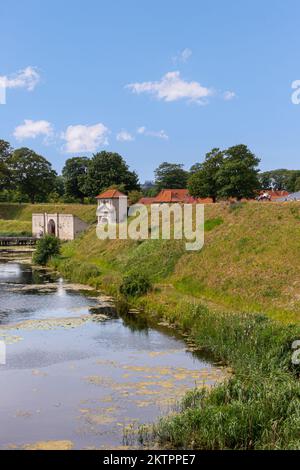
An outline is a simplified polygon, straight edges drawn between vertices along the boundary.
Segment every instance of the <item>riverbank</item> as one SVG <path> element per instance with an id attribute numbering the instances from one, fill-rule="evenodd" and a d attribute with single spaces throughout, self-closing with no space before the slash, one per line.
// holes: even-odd
<path id="1" fill-rule="evenodd" d="M 155 292 L 138 299 L 131 299 L 131 304 L 140 310 L 139 315 L 183 332 L 194 348 L 210 353 L 215 360 L 231 366 L 233 370 L 233 376 L 223 384 L 218 386 L 209 392 L 201 387 L 188 393 L 180 406 L 179 412 L 162 419 L 153 427 L 141 427 L 138 437 L 139 443 L 148 447 L 155 445 L 161 448 L 174 449 L 178 448 L 212 450 L 223 449 L 254 450 L 269 449 L 300 449 L 300 406 L 299 367 L 292 365 L 292 343 L 300 337 L 300 329 L 298 325 L 286 325 L 260 314 L 241 314 L 210 309 L 191 296 L 187 298 L 175 299 L 170 303 L 161 297 L 161 293 L 158 288 Z M 54 262 L 56 267 L 66 274 L 64 260 Z M 96 278 L 88 278 L 90 283 L 94 284 Z M 111 283 L 109 292 L 115 289 Z M 76 269 L 72 276 L 76 278 Z M 117 275 L 116 282 L 120 281 Z"/>
<path id="2" fill-rule="evenodd" d="M 84 282 L 117 297 L 123 277 L 129 272 L 144 272 L 154 284 L 152 292 L 137 299 L 130 299 L 131 304 L 141 311 L 140 315 L 181 330 L 196 347 L 212 354 L 215 359 L 230 365 L 234 370 L 233 377 L 209 393 L 199 390 L 190 392 L 183 402 L 179 413 L 163 419 L 151 429 L 141 429 L 140 441 L 147 444 L 155 442 L 162 448 L 228 449 L 300 449 L 300 413 L 299 368 L 292 365 L 292 343 L 300 338 L 297 259 L 299 255 L 295 234 L 300 233 L 298 206 L 245 204 L 233 209 L 219 205 L 208 208 L 206 218 L 206 244 L 202 252 L 186 254 L 180 241 L 102 241 L 97 239 L 94 227 L 77 241 L 63 245 L 61 257 L 52 260 L 52 266 L 74 282 Z M 216 285 L 212 289 L 213 278 Z"/>
<path id="3" fill-rule="evenodd" d="M 131 304 L 155 324 L 162 323 L 182 331 L 195 347 L 209 352 L 218 360 L 230 365 L 234 370 L 234 377 L 208 394 L 201 391 L 191 392 L 183 403 L 180 414 L 164 419 L 152 429 L 141 430 L 140 440 L 147 443 L 155 441 L 160 447 L 173 448 L 184 447 L 206 449 L 296 449 L 300 448 L 299 371 L 292 364 L 292 343 L 300 338 L 299 323 L 300 311 L 299 272 L 300 254 L 298 243 L 300 212 L 297 204 L 263 204 L 249 203 L 229 207 L 225 205 L 207 206 L 206 211 L 206 236 L 205 247 L 201 252 L 187 253 L 180 241 L 146 241 L 142 242 L 113 240 L 102 241 L 97 239 L 94 227 L 75 241 L 63 245 L 61 256 L 52 260 L 51 265 L 71 281 L 87 284 L 117 298 L 123 278 L 127 273 L 142 272 L 153 282 L 153 291 L 137 299 L 130 299 Z"/>

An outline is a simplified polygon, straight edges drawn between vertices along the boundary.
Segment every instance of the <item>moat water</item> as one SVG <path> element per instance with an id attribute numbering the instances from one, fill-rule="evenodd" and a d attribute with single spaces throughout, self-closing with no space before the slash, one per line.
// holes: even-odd
<path id="1" fill-rule="evenodd" d="M 188 390 L 201 385 L 210 386 L 223 379 L 224 372 L 195 353 L 188 351 L 185 342 L 161 326 L 155 329 L 129 316 L 119 318 L 112 303 L 97 293 L 86 291 L 44 271 L 34 269 L 19 253 L 17 257 L 0 251 L 0 341 L 6 345 L 6 365 L 0 365 L 0 449 L 118 449 L 137 446 L 133 438 L 139 425 L 154 422 L 161 416 L 176 409 L 176 403 Z"/>

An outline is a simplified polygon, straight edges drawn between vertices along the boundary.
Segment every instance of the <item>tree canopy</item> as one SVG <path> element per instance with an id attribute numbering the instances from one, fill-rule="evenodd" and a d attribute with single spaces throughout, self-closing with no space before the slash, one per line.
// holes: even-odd
<path id="1" fill-rule="evenodd" d="M 191 171 L 192 175 L 189 179 L 188 184 L 189 193 L 194 197 L 199 198 L 203 198 L 210 197 L 215 202 L 219 194 L 221 188 L 218 180 L 218 176 L 220 168 L 224 161 L 224 152 L 220 151 L 221 150 L 217 148 L 206 154 L 205 161 L 201 164 L 197 164 L 192 167 Z"/>
<path id="2" fill-rule="evenodd" d="M 187 186 L 188 176 L 188 172 L 184 170 L 183 165 L 181 164 L 177 164 L 173 163 L 163 162 L 155 171 L 155 184 L 158 190 L 167 189 L 185 189 Z"/>
<path id="3" fill-rule="evenodd" d="M 137 190 L 140 190 L 138 175 L 134 172 L 130 171 L 128 166 L 123 158 L 117 153 L 102 151 L 102 152 L 95 154 L 90 161 L 88 165 L 85 181 L 82 187 L 82 191 L 90 197 L 94 197 L 102 191 L 114 185 L 123 185 L 126 192 Z"/>
<path id="4" fill-rule="evenodd" d="M 268 171 L 259 174 L 259 179 L 261 183 L 263 189 L 270 189 L 274 190 L 279 191 L 285 190 L 292 193 L 298 191 L 300 188 L 299 180 L 300 176 L 300 170 L 277 169 L 277 170 Z"/>
<path id="5" fill-rule="evenodd" d="M 246 145 L 237 145 L 226 150 L 224 160 L 217 173 L 217 179 L 219 187 L 218 196 L 221 198 L 228 198 L 232 197 L 240 200 L 243 198 L 254 198 L 261 187 L 258 176 L 259 171 L 258 167 L 260 160 L 250 151 Z"/>
<path id="6" fill-rule="evenodd" d="M 75 157 L 67 160 L 62 171 L 63 181 L 64 181 L 65 193 L 67 197 L 78 199 L 83 202 L 86 195 L 84 189 L 85 181 L 87 174 L 88 170 L 89 160 L 87 157 Z"/>
<path id="7" fill-rule="evenodd" d="M 246 145 L 238 145 L 223 151 L 219 149 L 214 149 L 206 155 L 205 160 L 202 164 L 192 167 L 193 171 L 189 179 L 188 186 L 190 194 L 195 197 L 210 197 L 215 201 L 219 198 L 235 198 L 239 200 L 243 198 L 253 198 L 260 187 L 260 183 L 258 177 L 258 167 L 260 160 L 250 151 Z"/>
<path id="8" fill-rule="evenodd" d="M 7 162 L 12 153 L 12 149 L 9 143 L 5 141 L 0 139 L 0 190 L 4 189 L 2 188 L 7 188 L 10 182 L 9 173 Z"/>
<path id="9" fill-rule="evenodd" d="M 8 167 L 14 183 L 20 192 L 28 196 L 30 202 L 34 204 L 38 200 L 43 200 L 43 198 L 48 196 L 52 191 L 54 187 L 57 174 L 52 168 L 51 163 L 49 162 L 43 157 L 35 153 L 34 151 L 27 148 L 21 148 L 14 151 L 10 158 L 8 160 Z"/>

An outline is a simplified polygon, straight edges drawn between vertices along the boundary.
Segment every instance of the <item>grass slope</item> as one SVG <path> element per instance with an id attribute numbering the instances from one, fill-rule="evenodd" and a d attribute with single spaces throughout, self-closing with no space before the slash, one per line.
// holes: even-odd
<path id="1" fill-rule="evenodd" d="M 299 247 L 300 231 L 300 210 L 298 204 L 264 204 L 250 203 L 239 206 L 235 211 L 224 205 L 206 206 L 205 245 L 201 252 L 186 252 L 183 242 L 177 241 L 123 241 L 119 240 L 103 241 L 97 239 L 94 226 L 82 237 L 74 242 L 63 247 L 63 257 L 97 266 L 102 275 L 97 281 L 101 287 L 109 284 L 112 290 L 117 288 L 120 277 L 129 271 L 136 271 L 145 273 L 163 289 L 162 299 L 182 298 L 182 295 L 192 296 L 202 302 L 218 306 L 223 310 L 247 311 L 255 313 L 263 312 L 283 321 L 300 320 L 300 251 Z"/>

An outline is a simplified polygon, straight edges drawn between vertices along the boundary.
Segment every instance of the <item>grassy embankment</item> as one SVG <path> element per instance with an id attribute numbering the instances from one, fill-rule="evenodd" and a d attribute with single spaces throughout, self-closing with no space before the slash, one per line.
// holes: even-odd
<path id="1" fill-rule="evenodd" d="M 157 441 L 160 446 L 212 449 L 275 449 L 300 448 L 300 398 L 298 372 L 291 362 L 293 340 L 300 339 L 299 319 L 300 315 L 299 237 L 300 233 L 300 210 L 297 204 L 253 204 L 240 205 L 236 210 L 220 205 L 206 207 L 206 244 L 201 252 L 186 252 L 182 243 L 177 241 L 101 241 L 97 239 L 94 226 L 77 241 L 63 245 L 62 256 L 53 260 L 52 264 L 72 280 L 88 283 L 116 295 L 125 273 L 138 271 L 147 274 L 155 285 L 153 292 L 134 301 L 148 317 L 166 321 L 187 333 L 199 347 L 210 351 L 217 360 L 221 360 L 233 367 L 234 375 L 228 382 L 215 388 L 212 392 L 194 391 L 185 398 L 180 414 L 164 419 L 148 433 L 148 437 Z M 141 432 L 141 439 L 145 440 L 145 432 Z"/>

